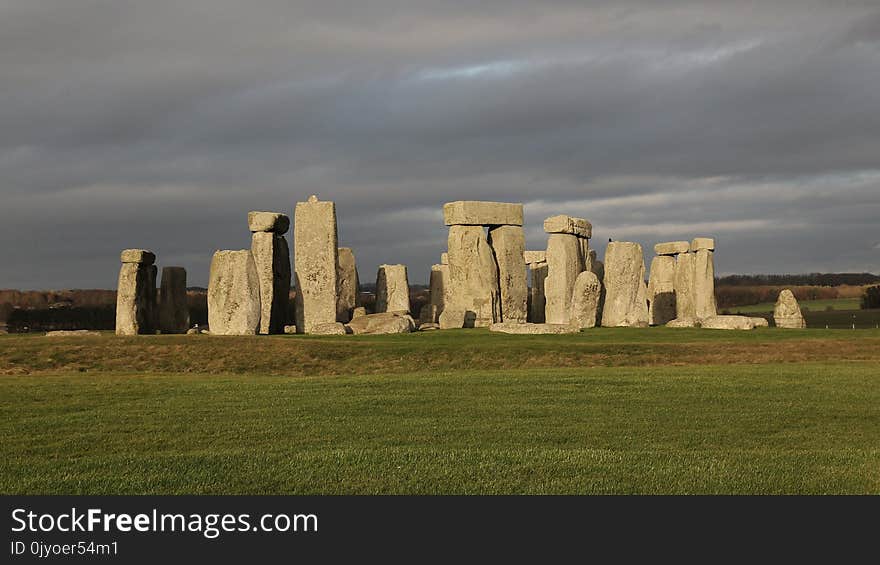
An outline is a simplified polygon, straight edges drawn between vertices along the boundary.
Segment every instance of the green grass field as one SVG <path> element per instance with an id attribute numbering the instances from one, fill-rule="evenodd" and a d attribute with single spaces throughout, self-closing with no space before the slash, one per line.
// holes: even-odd
<path id="1" fill-rule="evenodd" d="M 0 335 L 0 434 L 0 492 L 5 494 L 246 493 L 880 493 L 880 330 L 766 330 L 739 332 L 657 329 L 601 329 L 565 336 L 507 336 L 474 329 L 395 336 L 286 336 L 229 338 L 198 336 L 52 338 Z"/>
<path id="2" fill-rule="evenodd" d="M 837 299 L 815 300 L 807 300 L 799 301 L 799 306 L 803 309 L 807 309 L 814 312 L 823 311 L 828 309 L 837 310 L 860 310 L 860 298 L 835 298 Z M 772 312 L 775 306 L 775 302 L 770 302 L 751 305 L 728 308 L 732 311 L 737 311 L 745 313 L 754 312 Z"/>

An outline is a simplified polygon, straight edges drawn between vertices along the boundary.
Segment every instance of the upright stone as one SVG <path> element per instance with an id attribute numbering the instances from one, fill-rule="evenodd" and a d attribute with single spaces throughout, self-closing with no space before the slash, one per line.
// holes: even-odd
<path id="1" fill-rule="evenodd" d="M 288 216 L 283 213 L 251 211 L 248 216 L 249 229 L 252 233 L 252 244 L 251 249 L 259 280 L 261 315 L 259 334 L 279 334 L 284 332 L 284 326 L 288 323 L 287 314 L 291 279 L 290 252 L 284 233 L 289 229 L 290 221 Z"/>
<path id="2" fill-rule="evenodd" d="M 524 260 L 526 264 L 542 263 L 546 261 L 546 253 L 545 249 L 540 251 L 524 251 Z"/>
<path id="3" fill-rule="evenodd" d="M 311 329 L 320 324 L 332 323 L 336 321 L 336 302 L 338 249 L 336 213 L 334 202 L 319 201 L 313 194 L 306 202 L 300 202 L 296 205 L 294 223 L 296 306 L 295 311 L 297 332 L 302 333 L 310 333 Z"/>
<path id="4" fill-rule="evenodd" d="M 676 300 L 676 319 L 683 320 L 692 320 L 696 319 L 696 308 L 694 279 L 695 271 L 695 253 L 690 252 L 677 254 L 675 268 L 674 289 Z"/>
<path id="5" fill-rule="evenodd" d="M 602 325 L 608 327 L 646 327 L 649 323 L 647 300 L 647 291 L 645 283 L 645 268 L 641 244 L 630 242 L 612 242 L 607 245 L 604 266 L 605 270 L 604 283 L 606 294 L 602 320 Z"/>
<path id="6" fill-rule="evenodd" d="M 524 259 L 525 247 L 525 238 L 523 228 L 519 226 L 510 226 L 506 225 L 494 227 L 489 230 L 489 242 L 493 250 L 498 268 L 501 308 L 501 320 L 505 322 L 515 322 L 526 323 L 528 315 L 527 305 L 528 297 L 528 287 L 526 277 L 526 264 Z"/>
<path id="7" fill-rule="evenodd" d="M 337 322 L 346 323 L 351 320 L 352 312 L 359 304 L 359 279 L 357 270 L 355 257 L 351 248 L 341 247 L 338 250 L 337 279 Z"/>
<path id="8" fill-rule="evenodd" d="M 482 226 L 451 225 L 448 236 L 449 286 L 445 307 L 440 319 L 441 328 L 488 326 L 499 320 L 500 306 L 498 271 L 493 253 Z"/>
<path id="9" fill-rule="evenodd" d="M 676 301 L 674 288 L 676 259 L 672 255 L 661 255 L 653 258 L 650 269 L 648 290 L 649 308 L 649 317 L 650 325 L 663 325 L 676 318 Z"/>
<path id="10" fill-rule="evenodd" d="M 548 237 L 548 241 L 546 253 L 547 261 L 547 276 L 544 282 L 544 287 L 546 303 L 545 310 L 545 322 L 551 324 L 566 324 L 570 322 L 571 299 L 577 277 L 584 269 L 584 260 L 579 238 L 574 235 L 563 233 L 551 233 Z"/>
<path id="11" fill-rule="evenodd" d="M 602 286 L 599 280 L 593 272 L 589 271 L 585 271 L 579 274 L 575 282 L 571 305 L 571 323 L 579 329 L 586 329 L 596 327 L 598 306 Z"/>
<path id="12" fill-rule="evenodd" d="M 231 251 L 215 251 L 211 264 L 207 296 L 209 329 L 212 335 L 251 335 L 256 334 L 260 326 L 261 309 L 260 292 L 260 281 L 251 250 Z"/>
<path id="13" fill-rule="evenodd" d="M 438 323 L 446 302 L 447 284 L 449 273 L 449 266 L 445 264 L 436 264 L 431 267 L 429 286 L 430 294 L 430 318 L 429 323 Z"/>
<path id="14" fill-rule="evenodd" d="M 591 249 L 589 253 L 590 261 L 590 269 L 597 277 L 601 284 L 604 280 L 604 262 L 598 260 L 596 251 Z M 597 323 L 601 322 L 606 292 L 605 289 L 604 282 L 601 287 L 597 313 Z"/>
<path id="15" fill-rule="evenodd" d="M 786 289 L 780 292 L 780 293 L 774 309 L 774 321 L 777 328 L 800 329 L 806 328 L 806 324 L 798 303 L 794 295 L 791 290 Z"/>
<path id="16" fill-rule="evenodd" d="M 389 265 L 379 265 L 376 286 L 376 313 L 392 312 L 401 313 L 409 313 L 410 309 L 408 276 L 406 266 L 401 264 Z"/>
<path id="17" fill-rule="evenodd" d="M 159 300 L 159 328 L 163 334 L 172 334 L 185 333 L 189 328 L 189 310 L 186 289 L 186 270 L 182 267 L 164 267 L 162 271 L 160 295 Z"/>
<path id="18" fill-rule="evenodd" d="M 714 253 L 712 250 L 701 248 L 694 253 L 694 304 L 696 317 L 700 319 L 717 316 L 717 310 L 714 286 Z"/>
<path id="19" fill-rule="evenodd" d="M 545 292 L 545 283 L 548 271 L 548 266 L 546 262 L 541 262 L 537 263 L 530 263 L 529 266 L 531 273 L 531 284 L 529 298 L 529 322 L 539 324 L 543 324 L 545 320 L 546 297 Z"/>
<path id="20" fill-rule="evenodd" d="M 149 251 L 140 249 L 127 249 L 122 251 L 120 258 L 122 263 L 118 279 L 116 313 L 116 335 L 127 336 L 152 333 L 155 327 L 155 295 L 155 254 Z"/>
<path id="21" fill-rule="evenodd" d="M 456 201 L 444 204 L 444 221 L 447 226 L 459 225 L 482 226 L 509 225 L 523 226 L 523 205 L 519 203 L 511 203 L 476 201 Z"/>

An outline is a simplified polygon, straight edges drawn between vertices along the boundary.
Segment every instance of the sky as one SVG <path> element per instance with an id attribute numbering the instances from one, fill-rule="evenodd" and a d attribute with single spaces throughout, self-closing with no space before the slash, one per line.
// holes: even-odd
<path id="1" fill-rule="evenodd" d="M 524 202 L 527 249 L 544 249 L 543 219 L 556 213 L 582 217 L 594 223 L 592 246 L 602 257 L 608 238 L 641 242 L 648 262 L 655 242 L 715 236 L 717 273 L 880 272 L 880 4 L 875 0 L 658 1 L 508 0 L 384 0 L 299 2 L 287 0 L 0 0 L 0 289 L 115 288 L 121 248 L 147 248 L 157 253 L 159 266 L 184 266 L 191 285 L 206 285 L 213 250 L 249 248 L 248 210 L 288 212 L 311 194 L 336 202 L 340 245 L 354 248 L 362 281 L 372 281 L 380 263 L 405 263 L 412 283 L 424 283 L 447 243 L 441 204 L 460 199 Z"/>

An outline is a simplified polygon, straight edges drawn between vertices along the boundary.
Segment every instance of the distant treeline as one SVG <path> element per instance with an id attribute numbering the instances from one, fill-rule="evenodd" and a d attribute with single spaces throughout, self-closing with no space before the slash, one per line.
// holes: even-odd
<path id="1" fill-rule="evenodd" d="M 880 276 L 869 273 L 812 273 L 808 274 L 769 274 L 747 275 L 730 275 L 716 278 L 716 286 L 778 286 L 782 285 L 793 286 L 814 286 L 829 287 L 845 285 L 860 286 L 880 283 Z"/>

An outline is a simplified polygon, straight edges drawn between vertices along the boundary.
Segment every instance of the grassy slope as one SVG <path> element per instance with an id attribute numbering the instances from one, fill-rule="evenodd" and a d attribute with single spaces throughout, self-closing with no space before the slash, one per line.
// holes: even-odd
<path id="1" fill-rule="evenodd" d="M 378 493 L 831 492 L 880 493 L 880 331 L 796 331 L 722 332 L 657 330 L 600 330 L 575 336 L 499 336 L 476 330 L 386 337 L 261 338 L 155 337 L 129 340 L 106 337 L 57 340 L 16 336 L 0 338 L 0 368 L 11 374 L 0 379 L 0 493 Z M 787 351 L 785 360 L 811 361 L 777 363 L 770 350 Z M 120 355 L 132 359 L 129 370 L 120 369 Z M 700 366 L 707 359 L 720 359 L 723 365 Z M 248 359 L 260 363 L 258 370 L 245 368 Z M 200 363 L 210 374 L 193 370 Z"/>

